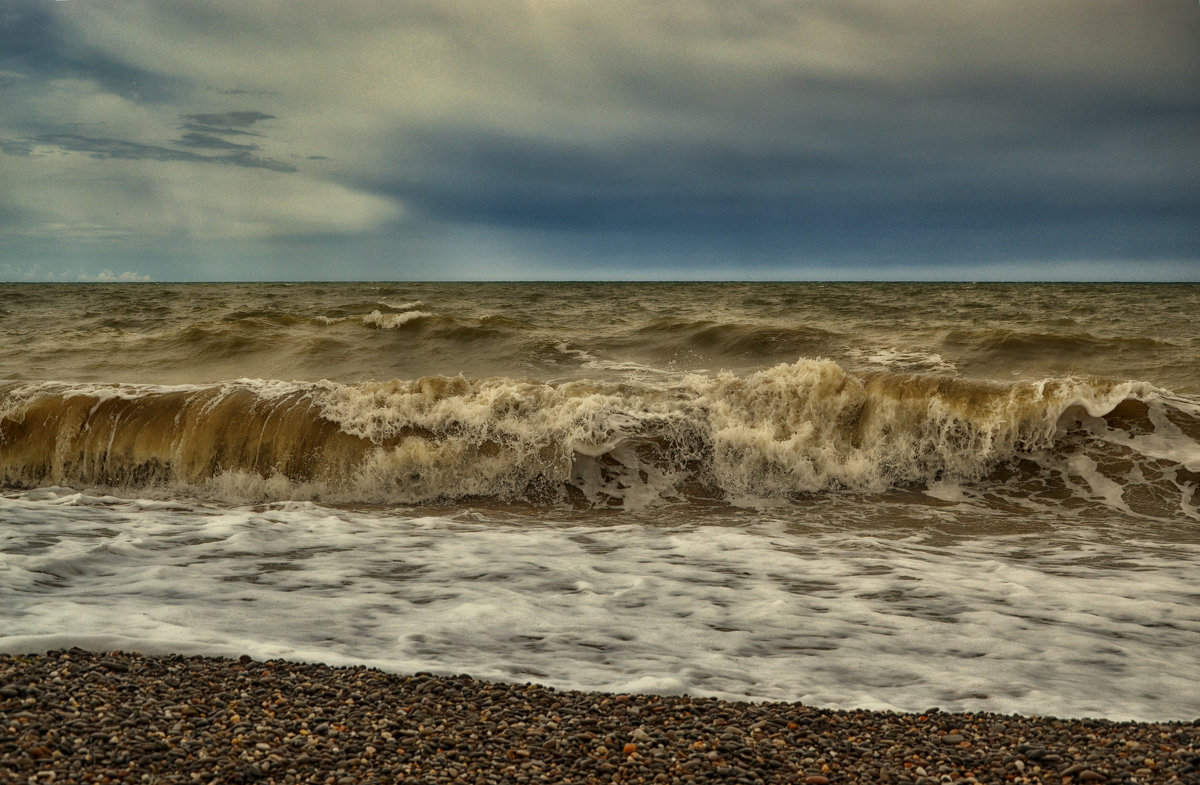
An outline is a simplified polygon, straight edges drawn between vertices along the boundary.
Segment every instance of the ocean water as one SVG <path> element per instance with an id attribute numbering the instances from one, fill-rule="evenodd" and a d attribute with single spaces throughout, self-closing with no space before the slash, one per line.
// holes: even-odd
<path id="1" fill-rule="evenodd" d="M 974 710 L 1154 720 L 1200 717 L 1200 329 L 1200 285 L 610 284 L 388 284 L 0 285 L 0 651 L 23 652 L 65 647 L 277 657 L 615 691 L 648 691 L 894 710 Z"/>

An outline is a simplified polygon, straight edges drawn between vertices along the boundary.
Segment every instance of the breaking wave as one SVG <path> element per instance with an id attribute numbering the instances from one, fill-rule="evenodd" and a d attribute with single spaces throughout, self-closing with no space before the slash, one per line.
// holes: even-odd
<path id="1" fill-rule="evenodd" d="M 269 501 L 301 498 L 340 503 L 410 504 L 476 498 L 536 504 L 563 503 L 636 507 L 676 500 L 723 503 L 800 498 L 830 492 L 878 493 L 967 483 L 992 493 L 1019 487 L 1021 497 L 1061 498 L 1149 515 L 1198 519 L 1195 491 L 1200 478 L 1200 405 L 1145 383 L 1070 378 L 1003 384 L 939 376 L 881 372 L 854 374 L 829 360 L 802 360 L 746 375 L 724 373 L 606 382 L 550 382 L 434 376 L 414 380 L 352 383 L 240 380 L 214 385 L 173 386 L 46 383 L 10 383 L 0 386 L 0 481 L 10 489 L 60 485 L 184 493 L 226 501 Z"/>

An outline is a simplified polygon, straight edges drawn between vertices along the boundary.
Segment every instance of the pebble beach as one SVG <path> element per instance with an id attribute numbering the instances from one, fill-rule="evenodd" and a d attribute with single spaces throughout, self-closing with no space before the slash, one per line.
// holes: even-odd
<path id="1" fill-rule="evenodd" d="M 892 783 L 918 785 L 965 782 L 1062 783 L 1200 783 L 1200 721 L 1156 723 L 927 711 L 920 714 L 823 710 L 796 703 L 745 703 L 684 696 L 613 694 L 557 690 L 533 684 L 491 683 L 466 676 L 398 675 L 362 667 L 336 667 L 280 661 L 89 652 L 75 649 L 36 655 L 0 655 L 0 781 L 16 783 L 399 783 L 798 783 Z"/>

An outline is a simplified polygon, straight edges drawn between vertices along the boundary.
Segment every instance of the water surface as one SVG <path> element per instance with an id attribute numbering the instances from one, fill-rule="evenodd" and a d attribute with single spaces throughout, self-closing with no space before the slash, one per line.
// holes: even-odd
<path id="1" fill-rule="evenodd" d="M 1200 716 L 1194 651 L 1200 647 L 1200 338 L 1188 324 L 1200 307 L 1200 285 L 630 284 L 231 284 L 225 285 L 13 285 L 0 290 L 0 647 L 15 652 L 65 645 L 273 656 L 447 672 L 575 687 L 802 700 L 825 706 L 973 709 L 1150 719 Z"/>

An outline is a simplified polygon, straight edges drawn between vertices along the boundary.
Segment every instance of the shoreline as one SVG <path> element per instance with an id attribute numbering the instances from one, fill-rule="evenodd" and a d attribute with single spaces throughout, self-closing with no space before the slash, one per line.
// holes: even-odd
<path id="1" fill-rule="evenodd" d="M 1200 783 L 1200 718 L 1192 722 L 1134 722 L 931 711 L 921 714 L 811 708 L 798 703 L 743 703 L 685 696 L 621 695 L 482 681 L 466 676 L 399 675 L 368 668 L 178 655 L 155 656 L 74 649 L 35 655 L 0 655 L 0 780 L 16 782 L 319 783 L 330 785 L 407 782 L 523 783 L 643 782 L 648 783 L 890 783 L 920 785 L 961 782 Z"/>

